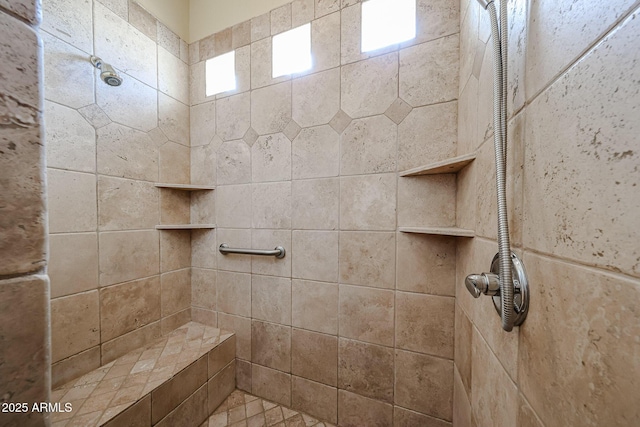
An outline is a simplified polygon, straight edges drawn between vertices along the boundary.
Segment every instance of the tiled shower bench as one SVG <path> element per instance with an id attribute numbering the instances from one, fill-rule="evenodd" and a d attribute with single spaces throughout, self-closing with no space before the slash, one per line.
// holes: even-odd
<path id="1" fill-rule="evenodd" d="M 52 402 L 59 402 L 64 410 L 65 403 L 71 403 L 72 411 L 52 413 L 52 426 L 78 427 L 101 426 L 115 427 L 182 426 L 198 426 L 204 422 L 235 388 L 235 334 L 194 322 L 190 322 L 147 346 L 133 351 L 53 391 Z"/>

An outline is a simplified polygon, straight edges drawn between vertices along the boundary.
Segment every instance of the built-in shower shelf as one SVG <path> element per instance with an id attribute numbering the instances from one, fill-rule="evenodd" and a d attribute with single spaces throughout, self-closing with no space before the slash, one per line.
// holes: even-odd
<path id="1" fill-rule="evenodd" d="M 422 166 L 417 167 L 400 173 L 400 177 L 408 177 L 426 175 L 456 173 L 475 160 L 477 154 L 473 153 L 452 158 Z"/>
<path id="2" fill-rule="evenodd" d="M 438 235 L 460 237 L 464 237 L 471 238 L 475 237 L 475 233 L 473 230 L 463 229 L 455 227 L 399 227 L 399 232 L 419 234 Z"/>
<path id="3" fill-rule="evenodd" d="M 178 224 L 174 225 L 156 225 L 156 230 L 187 230 L 208 229 L 214 229 L 217 227 L 213 224 Z"/>
<path id="4" fill-rule="evenodd" d="M 214 186 L 201 185 L 183 184 L 160 183 L 156 183 L 155 186 L 159 188 L 163 188 L 170 189 L 186 191 L 208 191 L 215 190 Z"/>

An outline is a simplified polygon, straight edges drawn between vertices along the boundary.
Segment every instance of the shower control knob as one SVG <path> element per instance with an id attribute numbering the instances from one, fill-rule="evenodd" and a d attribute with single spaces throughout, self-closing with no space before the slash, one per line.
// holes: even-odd
<path id="1" fill-rule="evenodd" d="M 499 276 L 493 273 L 484 273 L 480 274 L 473 274 L 466 276 L 465 283 L 467 289 L 474 298 L 478 298 L 483 294 L 491 296 L 495 296 L 500 294 L 500 289 Z"/>

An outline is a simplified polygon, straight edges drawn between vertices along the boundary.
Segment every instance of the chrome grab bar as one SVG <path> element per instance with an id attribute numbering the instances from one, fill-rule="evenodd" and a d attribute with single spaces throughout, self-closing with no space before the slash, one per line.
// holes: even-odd
<path id="1" fill-rule="evenodd" d="M 270 256 L 274 256 L 280 259 L 285 257 L 286 253 L 285 249 L 281 246 L 277 246 L 274 250 L 260 250 L 252 249 L 234 248 L 230 248 L 227 243 L 222 243 L 219 247 L 219 252 L 224 255 L 229 254 L 245 254 L 249 255 Z"/>

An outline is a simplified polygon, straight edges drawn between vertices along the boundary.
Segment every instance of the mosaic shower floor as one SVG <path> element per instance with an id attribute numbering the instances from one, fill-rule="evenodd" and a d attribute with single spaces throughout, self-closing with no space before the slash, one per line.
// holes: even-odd
<path id="1" fill-rule="evenodd" d="M 278 404 L 267 401 L 239 390 L 235 390 L 220 406 L 201 427 L 323 427 L 337 427 L 332 424 L 322 422 L 308 415 L 290 409 Z"/>

